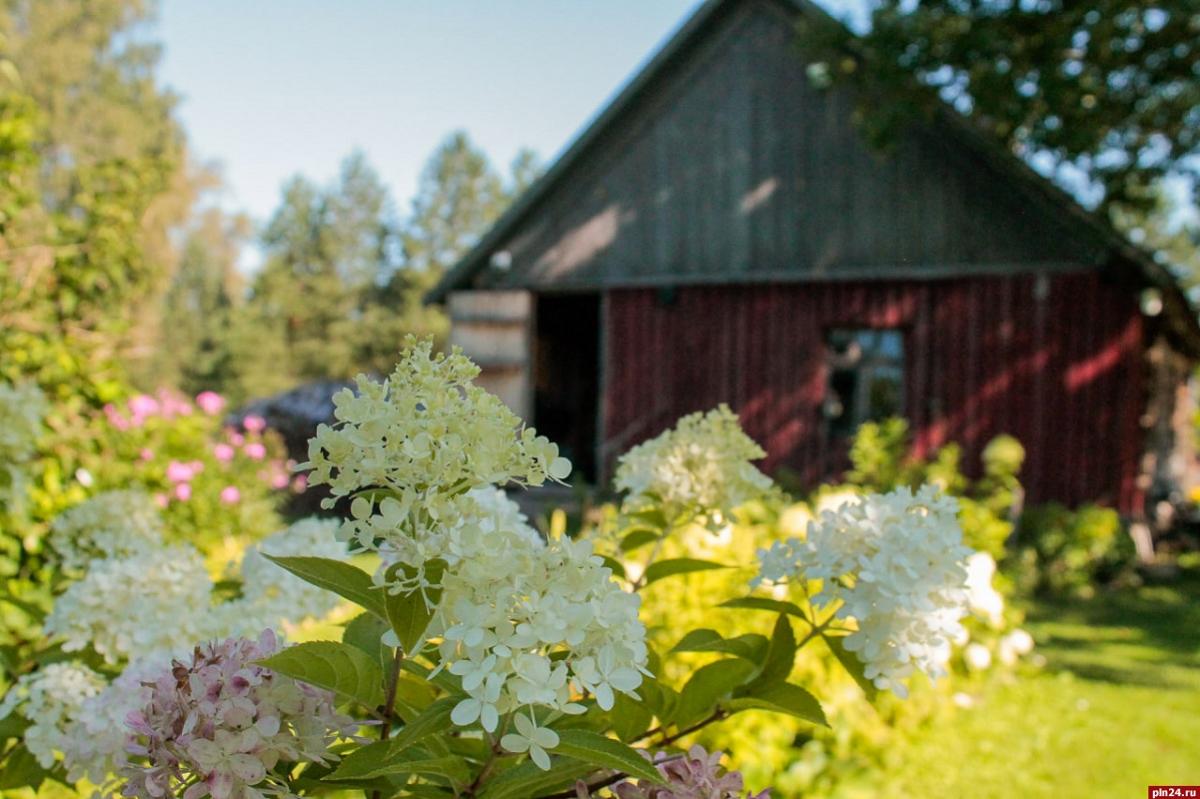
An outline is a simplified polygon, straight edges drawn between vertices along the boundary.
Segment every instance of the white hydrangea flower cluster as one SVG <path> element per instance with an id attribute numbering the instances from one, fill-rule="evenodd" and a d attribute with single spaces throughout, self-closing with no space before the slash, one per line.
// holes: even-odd
<path id="1" fill-rule="evenodd" d="M 508 538 L 521 539 L 522 545 L 542 545 L 541 537 L 517 506 L 503 491 L 491 486 L 470 489 L 456 500 L 455 515 L 440 524 L 429 526 L 421 536 L 397 535 L 396 530 L 404 524 L 406 517 L 395 499 L 386 498 L 377 507 L 364 498 L 356 498 L 351 507 L 352 519 L 339 530 L 340 535 L 350 534 L 357 545 L 380 552 L 384 566 L 375 573 L 376 583 L 390 581 L 392 585 L 407 589 L 424 586 L 421 567 L 430 560 L 441 559 L 453 567 L 466 558 L 477 557 L 489 546 L 518 545 Z M 387 568 L 398 562 L 410 567 L 418 574 L 411 585 L 404 582 Z"/>
<path id="2" fill-rule="evenodd" d="M 858 629 L 845 639 L 845 646 L 863 662 L 866 676 L 880 689 L 889 689 L 901 697 L 908 695 L 903 680 L 917 669 L 935 678 L 944 674 L 951 643 L 962 631 L 960 620 L 967 611 L 966 571 L 964 564 L 973 551 L 963 544 L 957 502 L 926 485 L 915 494 L 905 487 L 884 495 L 872 494 L 824 512 L 809 525 L 806 540 L 789 539 L 759 552 L 761 569 L 753 584 L 778 581 L 792 577 L 822 581 L 820 590 L 813 598 L 817 608 L 837 604 L 836 617 L 855 620 Z"/>
<path id="3" fill-rule="evenodd" d="M 738 506 L 769 491 L 773 482 L 750 462 L 767 454 L 741 428 L 738 418 L 725 404 L 705 413 L 695 413 L 682 417 L 674 428 L 631 449 L 620 458 L 614 481 L 616 489 L 629 493 L 623 507 L 629 512 L 649 506 L 660 506 L 671 522 L 690 517 L 716 515 L 708 520 L 718 524 Z"/>
<path id="4" fill-rule="evenodd" d="M 538 727 L 532 709 L 537 706 L 572 714 L 585 710 L 575 699 L 589 692 L 603 708 L 612 708 L 615 691 L 632 693 L 641 683 L 647 657 L 644 628 L 638 617 L 639 597 L 623 591 L 588 543 L 560 540 L 544 541 L 496 484 L 536 485 L 567 477 L 571 468 L 552 443 L 521 424 L 499 399 L 471 384 L 479 369 L 457 350 L 450 356 L 432 356 L 429 342 L 410 343 L 394 374 L 382 384 L 359 377 L 357 397 L 347 390 L 336 398 L 339 427 L 320 429 L 310 445 L 311 483 L 327 483 L 335 497 L 356 495 L 341 536 L 383 557 L 376 581 L 394 592 L 430 589 L 434 582 L 424 569 L 431 560 L 441 561 L 440 597 L 429 635 L 441 638 L 441 667 L 460 678 L 467 697 L 453 710 L 453 722 L 496 730 L 501 714 L 516 713 L 515 730 L 502 738 L 502 745 L 514 752 L 528 752 L 536 764 L 549 767 L 547 751 L 559 742 L 554 730 Z"/>
<path id="5" fill-rule="evenodd" d="M 461 514 L 452 526 L 440 527 L 422 539 L 403 539 L 383 546 L 384 571 L 398 562 L 415 569 L 432 557 L 446 561 L 439 612 L 432 623 L 431 635 L 442 637 L 440 649 L 443 666 L 461 678 L 467 697 L 454 708 L 452 720 L 463 727 L 477 722 L 491 733 L 503 714 L 537 705 L 572 714 L 585 710 L 571 697 L 591 692 L 604 710 L 612 708 L 615 690 L 632 695 L 641 682 L 647 656 L 644 628 L 638 617 L 640 597 L 622 590 L 589 543 L 564 540 L 543 541 L 514 502 L 493 486 L 467 491 Z M 530 716 L 518 715 L 520 729 L 534 724 L 524 745 L 512 733 L 504 738 L 510 751 L 528 751 L 536 763 L 549 764 L 545 750 L 558 743 L 554 731 L 536 727 Z"/>
<path id="6" fill-rule="evenodd" d="M 0 503 L 10 503 L 10 510 L 18 514 L 24 512 L 27 477 L 21 467 L 34 454 L 47 406 L 44 395 L 35 385 L 28 383 L 13 385 L 0 383 Z"/>
<path id="7" fill-rule="evenodd" d="M 332 612 L 340 602 L 336 594 L 313 585 L 295 576 L 263 557 L 263 553 L 277 557 L 311 556 L 342 560 L 348 557 L 346 544 L 337 540 L 338 520 L 310 517 L 299 521 L 247 549 L 240 567 L 243 584 L 242 598 L 230 603 L 232 617 L 243 616 L 253 619 L 250 623 L 259 630 L 265 627 L 274 627 L 284 620 L 299 620 L 309 617 L 320 618 Z M 232 634 L 232 628 L 221 634 Z"/>
<path id="8" fill-rule="evenodd" d="M 125 723 L 129 714 L 145 706 L 150 701 L 152 680 L 170 665 L 170 658 L 160 656 L 138 660 L 128 664 L 121 674 L 98 693 L 86 699 L 79 705 L 66 726 L 60 748 L 69 779 L 74 782 L 85 779 L 98 786 L 105 786 L 127 762 L 128 729 Z"/>
<path id="9" fill-rule="evenodd" d="M 24 461 L 33 454 L 47 407 L 45 397 L 34 384 L 0 384 L 0 464 Z"/>
<path id="10" fill-rule="evenodd" d="M 378 548 L 370 536 L 377 531 L 383 539 L 418 538 L 454 522 L 464 513 L 463 493 L 470 488 L 512 482 L 530 486 L 567 477 L 571 463 L 559 455 L 557 446 L 527 427 L 497 397 L 470 383 L 480 370 L 456 348 L 451 355 L 433 355 L 431 342 L 410 340 L 392 376 L 380 383 L 360 375 L 357 379 L 357 394 L 347 388 L 334 396 L 336 427 L 320 426 L 309 446 L 309 461 L 300 467 L 311 469 L 309 484 L 327 484 L 335 499 L 368 490 L 385 494 L 389 501 L 378 509 L 386 518 L 364 531 L 376 506 L 363 497 L 345 538 L 356 538 L 369 549 Z"/>
<path id="11" fill-rule="evenodd" d="M 473 502 L 475 506 L 469 516 L 473 523 L 493 531 L 504 530 L 516 531 L 531 540 L 541 538 L 539 533 L 532 527 L 527 517 L 516 502 L 512 500 L 504 490 L 493 486 L 484 486 L 467 491 L 467 498 Z"/>
<path id="12" fill-rule="evenodd" d="M 56 552 L 63 567 L 70 570 L 78 570 L 94 559 L 131 556 L 161 546 L 163 542 L 163 523 L 158 509 L 149 495 L 139 491 L 106 491 L 98 494 L 60 514 L 52 523 L 48 538 L 49 545 Z"/>
<path id="13" fill-rule="evenodd" d="M 456 706 L 451 719 L 460 726 L 479 722 L 488 732 L 494 731 L 501 715 L 535 705 L 570 714 L 585 711 L 572 697 L 591 694 L 602 709 L 612 709 L 616 691 L 635 696 L 648 660 L 644 627 L 637 616 L 641 598 L 621 589 L 588 542 L 558 539 L 545 544 L 508 530 L 478 536 L 476 552 L 466 554 L 443 578 L 444 593 L 438 620 L 442 660 L 450 672 L 460 677 L 468 697 Z M 529 751 L 536 763 L 548 768 L 543 748 L 524 747 L 506 736 L 505 747 L 513 751 Z M 553 731 L 537 732 L 543 738 L 558 743 Z"/>
<path id="14" fill-rule="evenodd" d="M 1013 630 L 1001 638 L 998 644 L 998 657 L 1005 666 L 1013 666 L 1019 658 L 1029 654 L 1034 649 L 1034 639 L 1026 630 L 1018 628 Z"/>
<path id="15" fill-rule="evenodd" d="M 256 635 L 262 630 L 329 614 L 339 603 L 337 596 L 300 580 L 261 556 L 261 552 L 281 556 L 303 554 L 339 559 L 347 558 L 347 547 L 336 539 L 337 521 L 312 518 L 297 522 L 248 550 L 242 562 L 243 596 L 218 604 L 213 594 L 214 585 L 200 553 L 190 545 L 158 546 L 133 553 L 89 561 L 87 572 L 59 596 L 43 627 L 47 635 L 63 637 L 64 651 L 78 651 L 90 646 L 109 663 L 177 656 L 188 652 L 197 641 L 241 635 Z M 118 536 L 106 538 L 89 530 L 93 541 L 115 541 Z"/>
<path id="16" fill-rule="evenodd" d="M 209 636 L 213 616 L 209 613 L 213 585 L 201 556 L 194 548 L 181 545 L 146 551 L 129 557 L 93 561 L 84 578 L 70 585 L 57 599 L 44 627 L 46 634 L 63 636 L 65 652 L 78 651 L 90 645 L 109 663 L 164 653 L 171 654 L 186 651 L 196 642 Z"/>
<path id="17" fill-rule="evenodd" d="M 21 676 L 0 702 L 0 720 L 17 711 L 31 724 L 23 734 L 25 745 L 43 768 L 51 768 L 54 764 L 57 752 L 63 749 L 68 739 L 67 727 L 88 699 L 99 694 L 107 684 L 103 676 L 79 663 L 62 662 L 49 664 L 34 672 Z"/>
<path id="18" fill-rule="evenodd" d="M 967 575 L 966 586 L 968 607 L 973 614 L 984 620 L 992 627 L 998 629 L 1004 625 L 1005 598 L 994 587 L 993 580 L 998 566 L 990 554 L 983 552 L 975 552 L 967 559 L 966 566 Z"/>

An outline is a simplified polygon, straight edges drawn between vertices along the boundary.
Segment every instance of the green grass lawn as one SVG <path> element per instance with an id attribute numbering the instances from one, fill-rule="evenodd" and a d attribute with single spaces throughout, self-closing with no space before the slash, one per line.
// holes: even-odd
<path id="1" fill-rule="evenodd" d="M 1043 669 L 989 688 L 972 707 L 941 719 L 924 734 L 891 749 L 882 797 L 1020 797 L 1024 798 L 1145 797 L 1147 784 L 1200 784 L 1200 574 L 1192 572 L 1176 583 L 1100 595 L 1091 601 L 1041 602 L 1030 607 L 1028 625 L 1046 662 Z"/>

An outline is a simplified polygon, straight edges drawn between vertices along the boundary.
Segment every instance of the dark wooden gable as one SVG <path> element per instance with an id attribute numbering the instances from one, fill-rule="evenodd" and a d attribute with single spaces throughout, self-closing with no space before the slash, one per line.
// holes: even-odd
<path id="1" fill-rule="evenodd" d="M 474 277 L 458 286 L 567 289 L 640 285 L 826 279 L 921 277 L 1074 269 L 1102 263 L 1106 252 L 1071 216 L 1046 205 L 958 137 L 936 127 L 912 131 L 885 154 L 867 146 L 852 121 L 854 98 L 843 88 L 821 89 L 812 84 L 797 50 L 796 7 L 780 0 L 724 1 L 670 56 L 611 119 L 603 117 L 584 143 L 515 216 L 499 228 L 467 268 Z M 508 269 L 496 269 L 493 260 L 509 261 Z"/>

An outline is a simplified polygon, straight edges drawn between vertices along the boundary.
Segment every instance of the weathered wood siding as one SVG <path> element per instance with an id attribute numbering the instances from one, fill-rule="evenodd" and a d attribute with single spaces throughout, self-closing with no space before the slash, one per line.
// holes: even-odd
<path id="1" fill-rule="evenodd" d="M 481 369 L 476 384 L 497 395 L 521 418 L 530 418 L 532 411 L 532 379 L 531 346 L 533 295 L 524 291 L 498 291 L 486 292 L 458 291 L 449 294 L 448 309 L 451 321 L 450 344 L 461 348 Z"/>
<path id="2" fill-rule="evenodd" d="M 1144 330 L 1134 291 L 1108 284 L 1093 272 L 1039 279 L 1033 276 L 988 277 L 923 282 L 857 282 L 680 288 L 669 303 L 654 289 L 613 290 L 607 294 L 605 328 L 604 440 L 600 452 L 610 467 L 616 454 L 672 425 L 678 416 L 727 402 L 740 413 L 745 429 L 769 451 L 766 468 L 791 467 L 809 484 L 836 476 L 845 463 L 826 441 L 821 406 L 826 390 L 825 331 L 833 326 L 900 327 L 905 333 L 907 407 L 920 455 L 950 441 L 963 444 L 965 465 L 975 469 L 981 447 L 997 434 L 1010 433 L 1025 443 L 1029 456 L 1022 476 L 1032 501 L 1103 501 L 1132 512 L 1139 506 L 1138 465 L 1143 443 L 1138 419 L 1144 405 L 1142 368 Z"/>
<path id="3" fill-rule="evenodd" d="M 815 89 L 798 54 L 794 18 L 770 0 L 731 3 L 624 115 L 620 124 L 610 126 L 495 250 L 508 250 L 513 264 L 504 272 L 484 269 L 476 285 L 568 288 L 889 277 L 917 277 L 1073 269 L 1096 264 L 1100 256 L 1066 213 L 1052 212 L 955 137 L 934 129 L 913 131 L 885 154 L 868 147 L 851 120 L 855 100 L 844 89 Z"/>

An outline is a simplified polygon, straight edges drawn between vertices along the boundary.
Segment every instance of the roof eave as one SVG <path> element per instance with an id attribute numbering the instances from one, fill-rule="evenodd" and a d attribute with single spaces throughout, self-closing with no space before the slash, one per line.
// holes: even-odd
<path id="1" fill-rule="evenodd" d="M 443 303 L 450 291 L 462 286 L 486 266 L 493 251 L 501 245 L 524 216 L 543 199 L 561 175 L 572 167 L 596 139 L 604 135 L 610 122 L 620 116 L 658 76 L 661 71 L 679 55 L 730 0 L 706 0 L 670 37 L 666 42 L 627 82 L 618 92 L 613 100 L 588 123 L 564 152 L 541 177 L 532 184 L 497 221 L 472 249 L 423 296 L 425 304 Z M 806 0 L 782 0 L 797 11 L 807 8 Z"/>
<path id="2" fill-rule="evenodd" d="M 465 285 L 489 264 L 491 254 L 509 238 L 519 224 L 546 196 L 562 175 L 570 170 L 595 141 L 605 134 L 611 122 L 618 118 L 715 17 L 731 0 L 707 0 L 670 38 L 647 63 L 632 76 L 613 100 L 588 124 L 550 168 L 521 195 L 480 240 L 423 298 L 425 304 L 444 303 L 449 292 Z M 1062 189 L 1034 171 L 1026 162 L 987 138 L 951 109 L 941 106 L 938 116 L 952 131 L 1036 196 L 1060 211 L 1064 211 L 1096 237 L 1096 241 L 1114 258 L 1133 264 L 1147 284 L 1163 291 L 1170 326 L 1186 354 L 1200 360 L 1200 321 L 1191 302 L 1169 270 L 1094 213 L 1086 209 Z M 832 24 L 842 24 L 810 0 L 776 0 L 793 10 Z"/>

